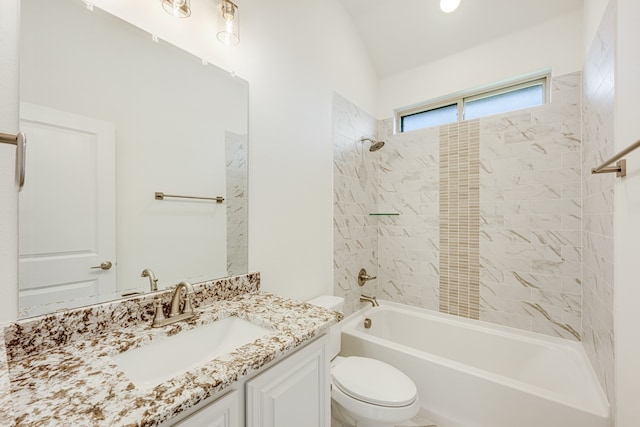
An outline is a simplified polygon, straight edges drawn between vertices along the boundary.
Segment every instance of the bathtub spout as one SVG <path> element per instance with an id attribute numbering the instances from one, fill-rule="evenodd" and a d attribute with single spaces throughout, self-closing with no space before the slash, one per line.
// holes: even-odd
<path id="1" fill-rule="evenodd" d="M 379 305 L 375 296 L 360 295 L 360 302 L 367 302 L 371 303 L 373 307 L 378 307 Z"/>

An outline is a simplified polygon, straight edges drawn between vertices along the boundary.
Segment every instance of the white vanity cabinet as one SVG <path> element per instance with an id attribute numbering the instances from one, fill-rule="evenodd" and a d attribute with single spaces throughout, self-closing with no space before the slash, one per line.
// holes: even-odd
<path id="1" fill-rule="evenodd" d="M 330 367 L 327 352 L 328 335 L 323 335 L 282 360 L 266 367 L 233 385 L 234 389 L 219 397 L 212 397 L 191 408 L 179 416 L 162 424 L 162 427 L 300 427 L 330 427 Z"/>
<path id="2" fill-rule="evenodd" d="M 181 421 L 173 424 L 173 427 L 241 427 L 239 406 L 240 402 L 239 392 L 234 390 L 204 407 Z"/>
<path id="3" fill-rule="evenodd" d="M 246 382 L 246 427 L 328 427 L 330 423 L 330 389 L 329 362 L 326 348 L 328 337 L 324 335 L 318 339 L 252 379 Z"/>

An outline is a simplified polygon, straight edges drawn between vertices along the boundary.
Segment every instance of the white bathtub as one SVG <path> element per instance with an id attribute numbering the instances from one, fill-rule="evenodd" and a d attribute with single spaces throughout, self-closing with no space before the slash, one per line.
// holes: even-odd
<path id="1" fill-rule="evenodd" d="M 341 355 L 357 355 L 375 358 L 395 366 L 413 379 L 417 386 L 422 408 L 441 427 L 609 427 L 609 406 L 581 345 L 577 343 L 533 333 L 382 301 L 381 306 L 356 313 L 343 321 Z M 364 329 L 364 317 L 372 320 L 372 328 Z"/>

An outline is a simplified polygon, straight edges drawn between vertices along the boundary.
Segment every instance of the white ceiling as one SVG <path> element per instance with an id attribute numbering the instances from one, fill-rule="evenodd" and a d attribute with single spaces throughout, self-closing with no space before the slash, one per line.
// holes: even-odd
<path id="1" fill-rule="evenodd" d="M 351 15 L 360 33 L 380 78 L 382 78 L 452 54 L 526 28 L 582 7 L 583 0 L 462 0 L 459 8 L 451 14 L 444 14 L 439 7 L 439 0 L 339 0 Z"/>

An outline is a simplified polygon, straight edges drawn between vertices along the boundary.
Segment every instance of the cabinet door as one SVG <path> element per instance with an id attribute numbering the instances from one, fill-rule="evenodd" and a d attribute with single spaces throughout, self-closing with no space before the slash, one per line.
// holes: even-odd
<path id="1" fill-rule="evenodd" d="M 329 361 L 326 352 L 327 335 L 325 335 L 282 361 L 253 379 L 246 383 L 246 423 L 247 427 L 329 427 L 330 419 Z"/>
<path id="2" fill-rule="evenodd" d="M 240 427 L 238 419 L 238 402 L 239 396 L 237 391 L 232 391 L 205 407 L 196 412 L 187 418 L 173 425 L 173 427 Z"/>

